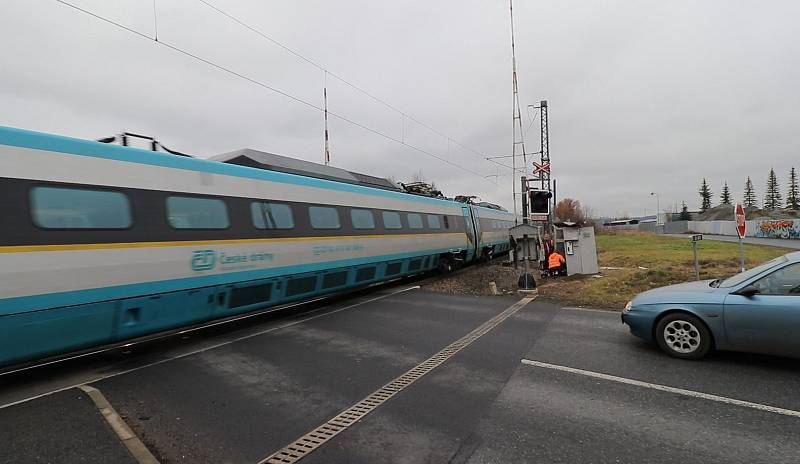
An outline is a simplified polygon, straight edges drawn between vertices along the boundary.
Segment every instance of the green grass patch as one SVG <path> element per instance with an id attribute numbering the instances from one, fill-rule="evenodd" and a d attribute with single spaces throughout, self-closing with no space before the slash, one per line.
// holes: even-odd
<path id="1" fill-rule="evenodd" d="M 620 309 L 638 293 L 651 289 L 694 279 L 694 262 L 690 237 L 679 238 L 640 233 L 597 235 L 599 266 L 623 268 L 619 270 L 601 270 L 601 279 L 590 276 L 573 276 L 568 278 L 544 280 L 540 290 L 545 297 L 556 298 L 570 304 L 593 307 Z M 735 243 L 707 240 L 698 243 L 698 255 L 701 279 L 724 278 L 739 272 L 739 244 Z M 752 267 L 794 250 L 767 246 L 745 244 L 746 267 Z"/>

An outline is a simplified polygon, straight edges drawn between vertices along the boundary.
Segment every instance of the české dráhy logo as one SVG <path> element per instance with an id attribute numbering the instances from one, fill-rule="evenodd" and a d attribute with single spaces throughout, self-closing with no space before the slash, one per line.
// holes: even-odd
<path id="1" fill-rule="evenodd" d="M 197 271 L 205 271 L 210 270 L 214 268 L 216 263 L 216 258 L 214 250 L 197 250 L 193 252 L 191 264 L 192 270 Z"/>

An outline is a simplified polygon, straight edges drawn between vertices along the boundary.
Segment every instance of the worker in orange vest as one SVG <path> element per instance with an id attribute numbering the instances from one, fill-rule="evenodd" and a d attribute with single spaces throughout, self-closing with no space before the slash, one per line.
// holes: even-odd
<path id="1" fill-rule="evenodd" d="M 561 275 L 566 269 L 566 262 L 564 256 L 557 251 L 553 251 L 553 253 L 549 255 L 548 262 L 548 268 L 550 275 Z"/>

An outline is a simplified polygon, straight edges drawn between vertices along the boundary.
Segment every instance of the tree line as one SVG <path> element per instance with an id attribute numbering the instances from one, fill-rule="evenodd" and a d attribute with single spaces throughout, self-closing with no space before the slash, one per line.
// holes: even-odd
<path id="1" fill-rule="evenodd" d="M 784 205 L 783 197 L 775 171 L 771 168 L 768 176 L 762 205 L 764 210 L 772 211 L 784 208 L 794 210 L 800 210 L 800 190 L 798 186 L 798 179 L 796 170 L 793 166 L 789 171 L 788 186 L 786 192 L 786 201 Z M 749 175 L 745 181 L 742 203 L 745 207 L 758 207 L 758 200 L 752 180 Z M 703 178 L 699 190 L 701 202 L 701 212 L 704 212 L 712 207 L 713 193 L 705 178 Z M 733 205 L 733 199 L 726 180 L 719 196 L 719 205 Z"/>

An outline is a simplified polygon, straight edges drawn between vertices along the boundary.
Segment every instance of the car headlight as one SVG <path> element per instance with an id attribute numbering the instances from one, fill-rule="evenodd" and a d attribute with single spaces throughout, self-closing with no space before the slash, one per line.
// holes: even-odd
<path id="1" fill-rule="evenodd" d="M 631 309 L 632 305 L 632 299 L 630 302 L 629 300 L 625 306 L 624 311 L 629 311 Z"/>

